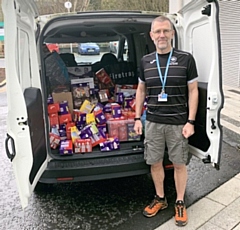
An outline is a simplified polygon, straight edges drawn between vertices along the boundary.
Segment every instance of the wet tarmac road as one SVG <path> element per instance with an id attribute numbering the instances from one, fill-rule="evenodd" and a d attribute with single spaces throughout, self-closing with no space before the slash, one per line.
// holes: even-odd
<path id="1" fill-rule="evenodd" d="M 48 185 L 44 186 L 34 193 L 29 202 L 29 206 L 23 211 L 21 207 L 11 164 L 5 153 L 4 142 L 6 135 L 6 122 L 7 110 L 6 93 L 0 93 L 0 179 L 0 230 L 7 230 L 70 230 L 78 229 L 85 230 L 152 230 L 154 229 L 172 217 L 174 212 L 173 207 L 175 196 L 174 184 L 171 177 L 167 177 L 165 185 L 165 191 L 169 205 L 167 209 L 152 218 L 145 218 L 142 214 L 143 207 L 151 201 L 154 193 L 154 188 L 151 179 L 149 175 L 128 178 L 90 182 L 68 184 Z M 187 206 L 191 205 L 217 187 L 225 182 L 239 172 L 240 166 L 240 154 L 235 148 L 236 143 L 232 141 L 230 137 L 224 136 L 220 171 L 213 169 L 211 165 L 204 165 L 201 161 L 194 157 L 188 167 L 189 177 L 185 199 Z"/>

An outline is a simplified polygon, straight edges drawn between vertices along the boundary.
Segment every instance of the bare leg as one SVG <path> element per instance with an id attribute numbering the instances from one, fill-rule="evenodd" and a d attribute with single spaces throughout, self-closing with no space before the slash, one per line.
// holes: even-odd
<path id="1" fill-rule="evenodd" d="M 160 197 L 164 197 L 164 180 L 165 174 L 164 176 L 164 171 L 162 163 L 162 162 L 163 161 L 159 162 L 153 165 L 151 165 L 151 173 L 153 181 L 155 186 L 156 194 Z"/>
<path id="2" fill-rule="evenodd" d="M 176 191 L 177 195 L 177 199 L 175 200 L 184 200 L 184 196 L 186 188 L 187 180 L 187 169 L 186 165 L 180 164 L 182 165 L 176 164 L 174 166 L 174 176 Z"/>
<path id="3" fill-rule="evenodd" d="M 164 177 L 164 172 L 162 164 L 162 161 L 150 166 L 152 167 L 151 168 L 152 178 L 155 186 L 156 194 L 152 202 L 144 208 L 143 213 L 144 216 L 148 217 L 152 217 L 156 215 L 159 211 L 167 208 L 168 206 L 166 198 L 162 199 L 159 199 L 164 197 L 164 183 L 163 185 Z"/>

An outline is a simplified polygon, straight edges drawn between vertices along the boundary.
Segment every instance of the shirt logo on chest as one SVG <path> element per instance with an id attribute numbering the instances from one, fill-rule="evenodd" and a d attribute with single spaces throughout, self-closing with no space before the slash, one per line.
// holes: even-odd
<path id="1" fill-rule="evenodd" d="M 178 57 L 172 56 L 170 61 L 170 65 L 178 65 L 177 58 Z"/>
<path id="2" fill-rule="evenodd" d="M 156 61 L 156 59 L 155 59 L 151 61 L 150 60 L 150 64 L 154 64 Z"/>

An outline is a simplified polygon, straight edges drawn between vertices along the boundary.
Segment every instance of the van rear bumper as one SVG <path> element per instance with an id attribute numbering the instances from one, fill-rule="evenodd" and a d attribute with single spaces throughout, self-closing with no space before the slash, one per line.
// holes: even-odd
<path id="1" fill-rule="evenodd" d="M 88 181 L 125 177 L 146 174 L 150 172 L 150 166 L 146 164 L 142 152 L 130 155 L 113 155 L 107 156 L 105 155 L 101 157 L 92 158 L 70 159 L 72 160 L 63 159 L 65 160 L 56 159 L 58 160 L 52 159 L 48 164 L 48 166 L 38 182 L 51 184 L 54 183 L 79 182 Z"/>

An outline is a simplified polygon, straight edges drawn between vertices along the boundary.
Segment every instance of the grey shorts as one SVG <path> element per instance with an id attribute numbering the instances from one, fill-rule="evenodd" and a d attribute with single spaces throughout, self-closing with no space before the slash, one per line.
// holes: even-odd
<path id="1" fill-rule="evenodd" d="M 189 151 L 188 140 L 182 134 L 182 130 L 184 125 L 174 125 L 160 124 L 152 122 L 146 121 L 145 126 L 145 135 L 144 146 L 145 144 L 144 156 L 146 163 L 150 165 L 154 164 L 163 160 L 166 144 L 168 149 L 169 160 L 174 164 L 187 164 Z"/>

